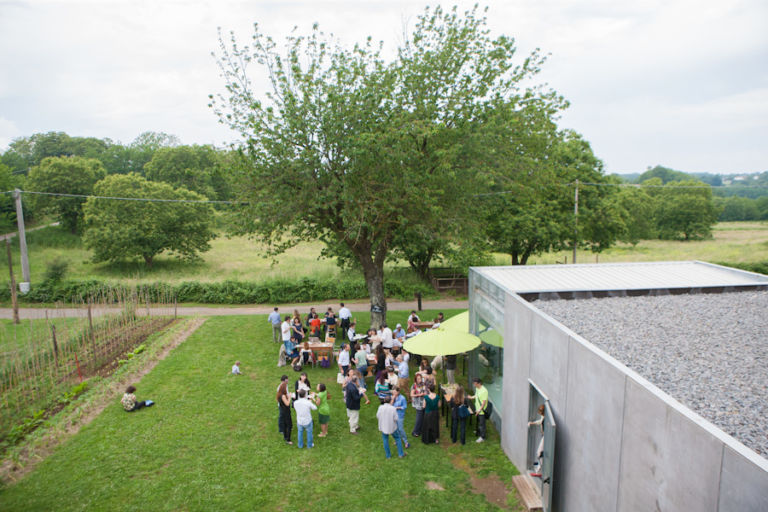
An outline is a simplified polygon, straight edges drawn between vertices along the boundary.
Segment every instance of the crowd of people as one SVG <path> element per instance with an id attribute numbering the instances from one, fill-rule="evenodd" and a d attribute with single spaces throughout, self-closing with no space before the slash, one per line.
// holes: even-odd
<path id="1" fill-rule="evenodd" d="M 420 438 L 423 444 L 438 444 L 440 440 L 440 409 L 442 405 L 434 370 L 428 359 L 414 355 L 414 364 L 417 369 L 410 384 L 410 367 L 411 355 L 403 347 L 408 332 L 419 321 L 415 311 L 409 316 L 406 329 L 398 323 L 393 330 L 384 324 L 378 329 L 369 329 L 365 335 L 356 334 L 356 324 L 348 313 L 338 322 L 332 308 L 328 308 L 324 319 L 319 319 L 313 308 L 303 322 L 297 311 L 283 319 L 280 330 L 283 342 L 292 344 L 286 347 L 286 354 L 296 361 L 302 359 L 301 345 L 305 336 L 335 338 L 342 325 L 346 328 L 337 358 L 339 372 L 337 379 L 345 406 L 349 433 L 356 436 L 360 428 L 360 416 L 363 405 L 375 400 L 379 403 L 376 416 L 386 458 L 391 458 L 390 436 L 394 442 L 399 457 L 405 457 L 411 445 L 409 439 Z M 318 437 L 327 437 L 330 418 L 329 396 L 325 384 L 319 384 L 313 392 L 306 374 L 302 372 L 291 390 L 288 383 L 289 377 L 283 374 L 275 396 L 279 407 L 278 428 L 286 443 L 293 444 L 291 439 L 293 424 L 291 409 L 295 410 L 299 447 L 314 447 L 312 413 L 316 412 L 322 432 Z M 466 444 L 466 425 L 471 414 L 476 417 L 476 442 L 483 442 L 486 436 L 486 419 L 491 413 L 487 390 L 480 379 L 474 379 L 471 394 L 460 385 L 455 385 L 445 404 L 450 412 L 450 438 L 453 443 Z M 409 401 L 415 412 L 414 423 L 408 434 L 405 423 Z M 444 364 L 453 382 L 454 361 L 446 358 Z M 279 321 L 279 314 L 274 318 Z"/>

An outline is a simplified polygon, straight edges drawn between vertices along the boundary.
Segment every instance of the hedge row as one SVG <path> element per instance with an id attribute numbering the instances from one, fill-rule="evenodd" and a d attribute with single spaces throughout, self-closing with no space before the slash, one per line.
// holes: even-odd
<path id="1" fill-rule="evenodd" d="M 333 299 L 363 299 L 369 296 L 365 281 L 361 278 L 324 279 L 302 278 L 294 280 L 279 280 L 260 282 L 249 282 L 229 280 L 221 282 L 183 282 L 178 284 L 158 283 L 142 284 L 137 287 L 139 294 L 157 302 L 165 301 L 174 296 L 179 303 L 227 304 L 275 304 L 299 302 L 315 302 Z M 133 289 L 131 285 L 95 280 L 46 282 L 33 286 L 28 294 L 20 297 L 21 301 L 30 303 L 79 302 L 96 295 L 125 294 Z M 385 292 L 387 296 L 403 300 L 412 299 L 417 291 L 425 297 L 432 297 L 437 294 L 432 287 L 424 283 L 406 283 L 395 280 L 385 280 Z M 0 301 L 10 301 L 10 289 L 7 281 L 0 291 Z"/>

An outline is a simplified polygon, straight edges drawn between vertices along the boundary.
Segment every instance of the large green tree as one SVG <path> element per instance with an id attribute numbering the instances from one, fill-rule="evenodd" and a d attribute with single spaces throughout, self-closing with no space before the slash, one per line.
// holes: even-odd
<path id="1" fill-rule="evenodd" d="M 162 181 L 177 187 L 182 187 L 199 193 L 213 200 L 222 199 L 226 200 L 229 195 L 227 184 L 222 175 L 221 158 L 215 148 L 205 145 L 182 146 L 161 148 L 154 153 L 151 160 L 144 166 L 146 178 L 153 181 Z"/>
<path id="2" fill-rule="evenodd" d="M 516 66 L 514 41 L 506 36 L 491 38 L 484 18 L 474 10 L 462 14 L 437 8 L 422 14 L 391 62 L 383 59 L 380 46 L 369 40 L 350 49 L 339 47 L 316 27 L 309 36 L 289 36 L 283 55 L 274 40 L 257 30 L 249 47 L 221 41 L 219 61 L 227 93 L 211 102 L 218 116 L 242 136 L 248 165 L 239 176 L 240 198 L 248 203 L 239 214 L 241 230 L 258 236 L 278 252 L 302 239 L 322 239 L 331 251 L 350 255 L 358 261 L 368 285 L 374 325 L 383 321 L 386 309 L 382 270 L 402 225 L 415 234 L 421 229 L 433 229 L 445 233 L 456 232 L 472 217 L 473 195 L 481 187 L 487 122 L 500 106 L 521 105 L 527 100 L 555 97 L 551 92 L 535 88 L 522 91 L 520 84 L 536 73 L 543 59 L 535 52 Z M 255 64 L 271 80 L 271 91 L 261 96 L 254 91 L 249 68 Z"/>
<path id="3" fill-rule="evenodd" d="M 500 152 L 492 185 L 488 193 L 481 197 L 489 246 L 496 251 L 510 254 L 512 265 L 525 265 L 531 256 L 549 251 L 573 248 L 574 243 L 579 248 L 600 252 L 615 243 L 623 229 L 622 212 L 614 198 L 615 192 L 612 188 L 592 185 L 607 183 L 600 160 L 594 155 L 588 143 L 576 133 L 571 131 L 557 132 L 551 118 L 539 116 L 524 116 L 508 140 L 510 150 Z M 577 218 L 574 213 L 574 189 L 579 182 L 579 213 Z"/>
<path id="4" fill-rule="evenodd" d="M 105 176 L 106 172 L 100 160 L 71 156 L 69 157 L 48 157 L 43 159 L 41 163 L 30 170 L 25 186 L 27 191 L 45 193 L 40 195 L 30 194 L 24 197 L 31 201 L 36 211 L 52 213 L 58 217 L 63 227 L 74 233 L 78 231 L 82 215 L 82 206 L 85 201 L 83 197 L 70 197 L 66 195 L 88 195 L 92 193 L 94 184 Z M 45 195 L 47 194 L 65 194 L 63 195 Z"/>
<path id="5" fill-rule="evenodd" d="M 713 200 L 711 187 L 697 180 L 669 182 L 659 190 L 657 206 L 655 217 L 660 239 L 676 239 L 691 240 L 711 238 L 711 227 L 715 224 L 720 213 Z"/>
<path id="6" fill-rule="evenodd" d="M 182 259 L 199 259 L 199 253 L 210 249 L 209 241 L 214 238 L 213 223 L 213 210 L 209 204 L 194 202 L 206 200 L 202 195 L 164 183 L 150 182 L 135 173 L 125 175 L 112 175 L 97 183 L 94 189 L 95 196 L 134 198 L 149 198 L 166 200 L 166 202 L 156 202 L 106 199 L 94 197 L 89 198 L 84 207 L 85 218 L 84 245 L 93 250 L 93 261 L 117 261 L 140 257 L 150 268 L 156 255 L 166 251 Z"/>

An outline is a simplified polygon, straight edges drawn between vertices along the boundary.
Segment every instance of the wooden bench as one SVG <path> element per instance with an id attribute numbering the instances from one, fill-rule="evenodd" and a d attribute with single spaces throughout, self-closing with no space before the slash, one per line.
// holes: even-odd
<path id="1" fill-rule="evenodd" d="M 512 480 L 518 492 L 518 494 L 522 503 L 528 512 L 537 511 L 542 511 L 543 507 L 541 499 L 541 493 L 538 485 L 533 480 L 533 478 L 526 474 L 513 476 Z"/>

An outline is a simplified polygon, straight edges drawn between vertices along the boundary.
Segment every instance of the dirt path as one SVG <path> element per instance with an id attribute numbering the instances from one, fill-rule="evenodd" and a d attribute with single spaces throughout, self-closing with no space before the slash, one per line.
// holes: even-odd
<path id="1" fill-rule="evenodd" d="M 177 308 L 177 314 L 181 316 L 220 316 L 243 315 L 260 315 L 272 313 L 274 305 L 262 305 L 246 306 L 186 306 Z M 47 311 L 55 312 L 54 316 L 81 317 L 87 316 L 87 308 L 75 308 L 64 307 L 60 308 L 20 308 L 19 315 L 21 319 L 44 319 Z M 324 301 L 324 302 L 277 305 L 281 314 L 289 314 L 296 308 L 303 314 L 307 312 L 310 307 L 316 307 L 320 314 L 331 305 L 337 313 L 339 308 L 339 301 Z M 422 308 L 432 310 L 455 309 L 468 309 L 468 300 L 439 300 L 423 302 Z M 417 309 L 417 304 L 413 301 L 388 301 L 387 306 L 389 311 L 407 311 Z M 370 302 L 345 302 L 346 306 L 353 312 L 359 312 L 370 311 Z M 13 318 L 12 308 L 0 308 L 0 318 L 9 319 Z M 102 314 L 121 311 L 115 308 L 93 309 L 93 314 L 97 316 Z M 137 314 L 146 314 L 146 308 L 137 308 Z M 173 308 L 162 308 L 162 311 L 173 313 Z"/>
<path id="2" fill-rule="evenodd" d="M 0 465 L 0 479 L 4 482 L 14 482 L 31 471 L 55 449 L 60 443 L 73 436 L 84 426 L 88 424 L 94 419 L 110 404 L 114 403 L 116 396 L 120 396 L 127 385 L 137 382 L 148 373 L 175 348 L 183 342 L 205 322 L 206 318 L 195 317 L 183 320 L 182 329 L 166 340 L 153 357 L 149 358 L 131 372 L 125 374 L 114 380 L 108 379 L 98 384 L 96 388 L 89 392 L 89 400 L 77 407 L 61 414 L 66 415 L 39 438 L 32 440 L 16 457 L 8 456 Z"/>

